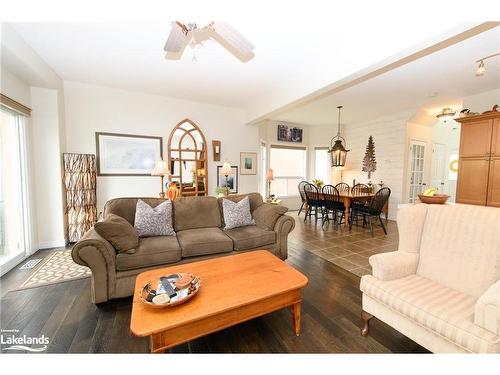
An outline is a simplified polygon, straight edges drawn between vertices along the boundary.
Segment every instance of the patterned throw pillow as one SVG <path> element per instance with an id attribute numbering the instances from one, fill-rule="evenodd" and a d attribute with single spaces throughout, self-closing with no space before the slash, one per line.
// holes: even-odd
<path id="1" fill-rule="evenodd" d="M 227 199 L 223 199 L 223 212 L 225 225 L 224 229 L 226 230 L 239 227 L 251 225 L 255 225 L 255 220 L 252 218 L 250 210 L 250 202 L 248 196 L 238 202 L 234 202 Z"/>
<path id="2" fill-rule="evenodd" d="M 140 237 L 165 236 L 176 235 L 172 225 L 172 202 L 168 200 L 153 208 L 143 201 L 138 199 L 136 207 L 134 227 Z"/>

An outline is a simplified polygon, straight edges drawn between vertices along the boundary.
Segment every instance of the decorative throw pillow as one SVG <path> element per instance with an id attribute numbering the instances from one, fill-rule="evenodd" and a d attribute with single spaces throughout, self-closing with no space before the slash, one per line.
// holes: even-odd
<path id="1" fill-rule="evenodd" d="M 95 231 L 112 245 L 118 253 L 134 253 L 139 244 L 139 236 L 134 228 L 126 219 L 114 214 L 108 214 L 104 220 L 96 223 L 94 227 Z"/>
<path id="2" fill-rule="evenodd" d="M 255 220 L 252 218 L 250 210 L 250 202 L 248 197 L 246 197 L 238 202 L 234 202 L 227 199 L 223 199 L 223 212 L 225 225 L 224 229 L 226 230 L 239 227 L 251 225 L 255 225 Z"/>
<path id="3" fill-rule="evenodd" d="M 139 199 L 136 206 L 135 219 L 134 226 L 140 237 L 165 236 L 175 235 L 172 223 L 172 202 L 168 200 L 153 208 L 143 201 Z"/>

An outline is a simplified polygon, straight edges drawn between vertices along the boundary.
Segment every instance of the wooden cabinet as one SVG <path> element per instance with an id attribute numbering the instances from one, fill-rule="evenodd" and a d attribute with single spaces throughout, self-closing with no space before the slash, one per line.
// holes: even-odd
<path id="1" fill-rule="evenodd" d="M 500 157 L 496 158 L 491 158 L 489 165 L 488 192 L 487 201 L 488 206 L 500 207 Z"/>
<path id="2" fill-rule="evenodd" d="M 496 156 L 500 157 L 500 118 L 493 120 L 492 140 L 491 149 L 491 155 L 492 157 L 496 157 Z"/>
<path id="3" fill-rule="evenodd" d="M 459 159 L 459 165 L 457 186 L 456 201 L 460 203 L 480 205 L 486 205 L 487 200 L 488 188 L 489 158 L 477 158 Z"/>
<path id="4" fill-rule="evenodd" d="M 462 124 L 461 131 L 456 201 L 460 203 L 500 207 L 500 112 L 491 112 L 486 114 L 456 119 Z"/>
<path id="5" fill-rule="evenodd" d="M 460 152 L 460 157 L 472 157 L 489 156 L 491 148 L 492 130 L 492 121 L 489 119 L 486 120 L 463 124 L 461 129 Z"/>

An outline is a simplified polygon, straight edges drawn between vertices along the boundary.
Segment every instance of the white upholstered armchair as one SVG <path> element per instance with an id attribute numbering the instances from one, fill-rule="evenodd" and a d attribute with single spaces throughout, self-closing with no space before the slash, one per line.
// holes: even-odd
<path id="1" fill-rule="evenodd" d="M 370 256 L 372 275 L 362 276 L 361 283 L 364 325 L 361 331 L 362 335 L 368 334 L 369 320 L 376 317 L 431 351 L 444 353 L 457 352 L 488 353 L 500 353 L 500 208 L 465 205 L 434 205 L 417 204 L 402 207 L 398 213 L 399 246 L 397 251 Z"/>

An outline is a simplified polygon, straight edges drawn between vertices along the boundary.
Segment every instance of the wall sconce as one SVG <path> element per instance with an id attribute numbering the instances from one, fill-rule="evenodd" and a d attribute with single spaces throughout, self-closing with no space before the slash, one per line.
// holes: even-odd
<path id="1" fill-rule="evenodd" d="M 221 153 L 221 141 L 217 140 L 213 140 L 212 142 L 213 150 L 213 161 L 220 161 Z"/>

